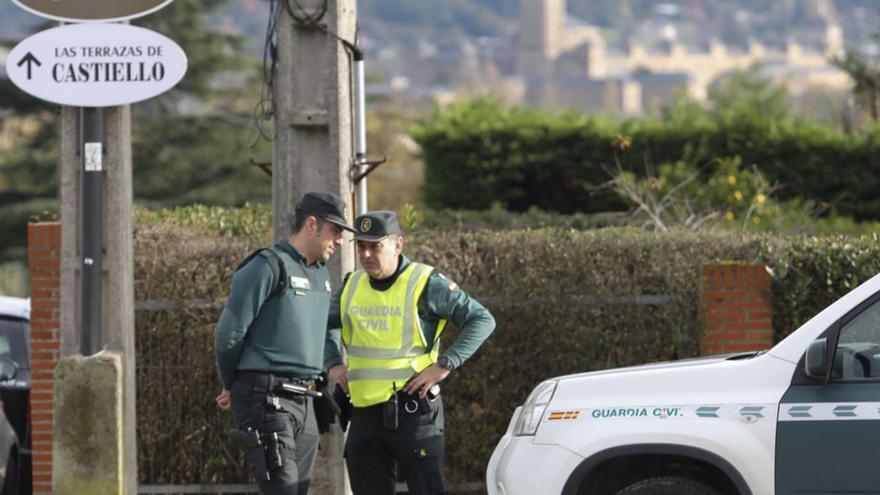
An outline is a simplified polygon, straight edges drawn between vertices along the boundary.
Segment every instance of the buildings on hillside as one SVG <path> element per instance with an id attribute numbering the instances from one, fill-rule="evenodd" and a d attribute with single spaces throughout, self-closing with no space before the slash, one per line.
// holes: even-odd
<path id="1" fill-rule="evenodd" d="M 710 85 L 724 74 L 759 64 L 765 75 L 786 86 L 793 97 L 797 98 L 809 88 L 819 86 L 834 91 L 846 91 L 850 84 L 847 75 L 829 63 L 829 58 L 842 52 L 844 47 L 843 32 L 833 17 L 833 9 L 819 10 L 825 36 L 814 45 L 804 45 L 791 40 L 780 46 L 767 46 L 758 41 L 751 41 L 744 47 L 728 46 L 714 38 L 709 38 L 700 46 L 686 46 L 677 40 L 673 26 L 668 24 L 665 38 L 660 47 L 648 48 L 635 41 L 628 42 L 623 49 L 609 47 L 599 29 L 567 16 L 565 0 L 523 0 L 514 76 L 521 85 L 521 102 L 544 107 L 576 108 L 589 112 L 601 111 L 625 115 L 637 115 L 659 102 L 670 100 L 680 88 L 697 101 L 705 101 Z M 826 1 L 817 4 L 833 5 Z"/>
<path id="2" fill-rule="evenodd" d="M 829 63 L 828 58 L 843 51 L 844 41 L 843 32 L 835 17 L 833 1 L 827 0 L 780 0 L 777 9 L 807 9 L 811 20 L 810 43 L 800 43 L 792 39 L 782 43 L 764 42 L 753 39 L 739 45 L 727 44 L 708 34 L 698 43 L 681 41 L 674 22 L 656 22 L 650 26 L 655 43 L 646 44 L 634 35 L 631 39 L 614 42 L 606 40 L 610 33 L 568 14 L 565 0 L 521 0 L 520 23 L 517 35 L 505 38 L 476 38 L 452 37 L 433 45 L 425 42 L 409 53 L 396 48 L 377 48 L 378 64 L 386 69 L 388 81 L 371 85 L 371 94 L 402 99 L 407 103 L 444 103 L 463 93 L 490 92 L 510 104 L 524 104 L 542 107 L 575 109 L 590 113 L 602 112 L 626 116 L 643 114 L 659 103 L 670 101 L 680 90 L 699 101 L 705 100 L 712 84 L 727 73 L 759 64 L 763 74 L 786 87 L 793 98 L 797 99 L 811 91 L 829 95 L 848 93 L 851 83 L 847 75 Z"/>

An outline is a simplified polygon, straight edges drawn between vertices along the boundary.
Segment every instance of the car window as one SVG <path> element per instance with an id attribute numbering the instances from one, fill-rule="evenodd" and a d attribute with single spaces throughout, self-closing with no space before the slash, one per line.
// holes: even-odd
<path id="1" fill-rule="evenodd" d="M 0 356 L 14 360 L 20 367 L 29 368 L 29 362 L 27 348 L 25 342 L 25 334 L 27 327 L 27 323 L 20 320 L 0 318 Z"/>
<path id="2" fill-rule="evenodd" d="M 832 374 L 832 378 L 837 378 L 845 380 L 874 379 L 880 378 L 880 299 L 847 323 L 841 328 Z"/>

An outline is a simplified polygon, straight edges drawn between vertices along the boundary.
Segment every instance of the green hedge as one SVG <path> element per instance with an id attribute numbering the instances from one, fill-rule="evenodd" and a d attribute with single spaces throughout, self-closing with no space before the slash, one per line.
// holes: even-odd
<path id="1" fill-rule="evenodd" d="M 241 257 L 269 237 L 223 236 L 190 228 L 139 224 L 135 230 L 135 300 L 172 304 L 177 301 L 193 301 L 204 307 L 144 310 L 136 310 L 137 402 L 139 482 L 145 484 L 233 483 L 248 479 L 243 455 L 231 445 L 226 432 L 232 427 L 231 417 L 218 411 L 213 399 L 221 389 L 215 369 L 213 350 L 213 328 L 228 293 L 231 274 Z"/>
<path id="2" fill-rule="evenodd" d="M 407 232 L 420 232 L 436 230 L 459 232 L 464 231 L 493 230 L 491 231 L 507 230 L 554 228 L 583 230 L 615 226 L 623 226 L 633 222 L 628 214 L 620 212 L 561 214 L 557 212 L 550 212 L 532 208 L 525 212 L 513 212 L 494 207 L 487 210 L 478 211 L 472 210 L 443 210 L 415 211 L 415 219 L 410 221 L 415 225 L 407 225 L 407 217 L 403 216 L 403 225 Z"/>
<path id="3" fill-rule="evenodd" d="M 551 229 L 471 232 L 415 231 L 404 250 L 416 259 L 433 264 L 488 306 L 498 321 L 497 331 L 474 358 L 448 378 L 443 389 L 447 405 L 448 477 L 453 481 L 482 481 L 486 463 L 513 410 L 540 380 L 554 375 L 696 356 L 700 345 L 699 298 L 702 264 L 733 260 L 768 263 L 774 274 L 774 322 L 780 338 L 840 295 L 880 270 L 880 252 L 877 235 L 855 238 L 778 238 L 713 231 L 652 233 L 621 227 L 595 230 Z M 228 292 L 232 270 L 248 251 L 269 241 L 269 232 L 255 220 L 263 217 L 259 207 L 239 212 L 193 208 L 157 214 L 139 211 L 135 235 L 136 295 L 137 300 L 203 301 L 205 307 L 138 311 L 136 316 L 138 360 L 138 434 L 141 483 L 234 483 L 247 479 L 242 457 L 230 447 L 225 435 L 232 418 L 217 411 L 213 399 L 219 389 L 212 353 L 212 330 Z M 665 304 L 633 305 L 635 295 L 667 296 Z M 443 336 L 447 346 L 458 332 L 453 328 Z"/>
<path id="4" fill-rule="evenodd" d="M 874 275 L 880 273 L 880 235 L 874 234 L 861 236 L 795 237 L 774 246 L 767 244 L 764 256 L 768 261 L 773 273 L 773 320 L 777 342 L 834 301 Z"/>
<path id="5" fill-rule="evenodd" d="M 684 160 L 700 166 L 720 157 L 740 157 L 745 167 L 754 164 L 771 179 L 785 185 L 777 194 L 782 199 L 801 197 L 834 205 L 838 213 L 862 220 L 880 218 L 880 143 L 875 132 L 850 136 L 799 120 L 769 121 L 753 115 L 670 123 L 647 119 L 618 122 L 606 119 L 520 108 L 507 108 L 489 99 L 480 99 L 439 110 L 430 120 L 412 130 L 422 148 L 426 167 L 424 191 L 428 207 L 484 210 L 497 203 L 517 212 L 533 207 L 566 213 L 607 211 L 626 208 L 621 201 L 600 186 L 610 179 L 603 166 L 614 165 L 613 141 L 619 136 L 631 136 L 633 145 L 619 155 L 625 168 L 644 174 L 646 162 L 654 165 Z"/>

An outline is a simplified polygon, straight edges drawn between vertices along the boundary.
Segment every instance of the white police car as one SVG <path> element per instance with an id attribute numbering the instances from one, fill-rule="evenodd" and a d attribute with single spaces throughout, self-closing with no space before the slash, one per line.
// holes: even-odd
<path id="1" fill-rule="evenodd" d="M 769 351 L 714 357 L 564 376 L 542 382 L 515 412 L 487 467 L 487 487 L 490 495 L 545 494 L 637 495 L 658 494 L 694 495 L 725 494 L 880 494 L 880 275 L 877 275 L 825 309 Z"/>

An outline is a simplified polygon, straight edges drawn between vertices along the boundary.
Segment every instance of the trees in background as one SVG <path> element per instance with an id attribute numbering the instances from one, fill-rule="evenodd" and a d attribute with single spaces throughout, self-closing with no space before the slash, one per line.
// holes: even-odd
<path id="1" fill-rule="evenodd" d="M 866 111 L 874 123 L 880 120 L 880 108 L 878 108 L 878 99 L 880 99 L 880 71 L 876 63 L 858 51 L 850 48 L 842 56 L 834 58 L 833 63 L 847 73 L 853 81 L 853 95 L 859 107 Z"/>
<path id="2" fill-rule="evenodd" d="M 162 96 L 134 105 L 132 128 L 134 195 L 137 202 L 158 205 L 174 205 L 202 203 L 232 206 L 271 198 L 271 185 L 268 177 L 249 161 L 266 161 L 271 155 L 269 143 L 255 139 L 252 110 L 259 98 L 262 83 L 257 60 L 243 51 L 239 35 L 209 29 L 208 20 L 227 0 L 198 0 L 186 2 L 174 2 L 163 10 L 135 21 L 139 25 L 158 31 L 179 43 L 189 58 L 187 74 L 178 86 Z M 22 92 L 6 79 L 0 79 L 0 133 L 7 141 L 0 144 L 0 261 L 25 258 L 26 222 L 35 213 L 57 210 L 58 125 L 57 106 L 40 101 Z"/>

